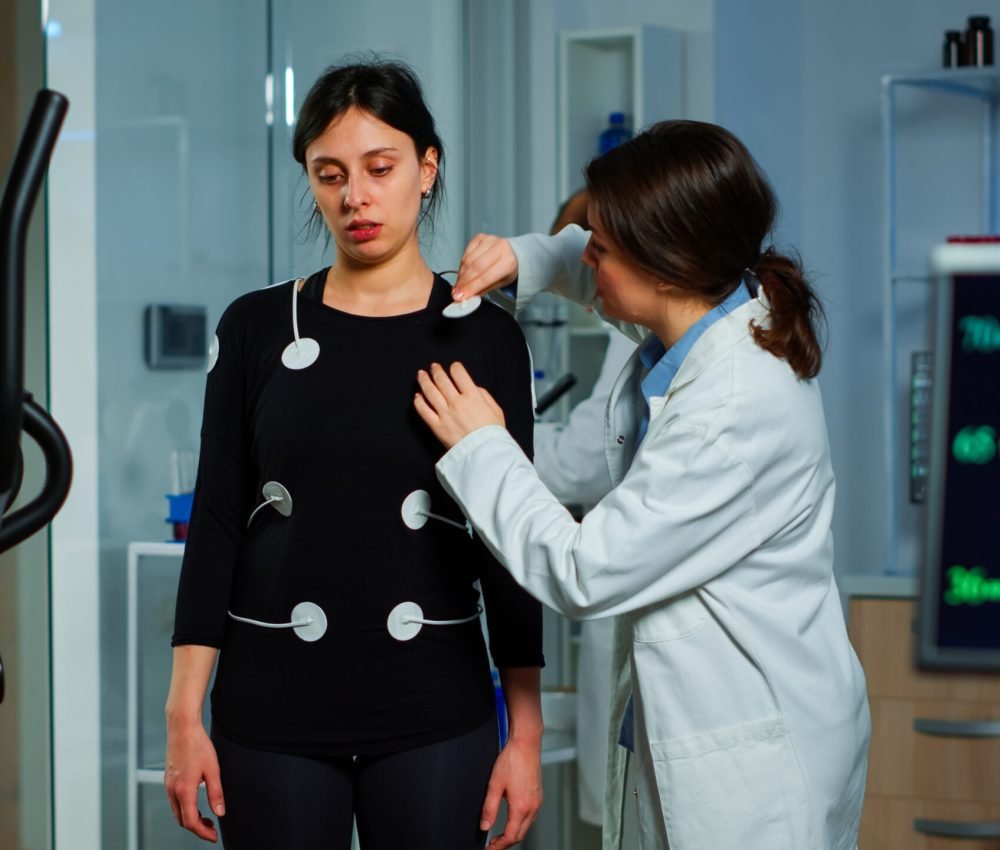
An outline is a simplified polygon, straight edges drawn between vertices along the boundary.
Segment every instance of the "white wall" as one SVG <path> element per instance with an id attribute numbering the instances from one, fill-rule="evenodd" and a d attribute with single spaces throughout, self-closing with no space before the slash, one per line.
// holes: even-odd
<path id="1" fill-rule="evenodd" d="M 801 227 L 802 140 L 803 131 L 801 110 L 803 99 L 802 67 L 803 55 L 801 32 L 804 3 L 799 0 L 760 0 L 751 4 L 720 0 L 716 4 L 715 49 L 715 120 L 736 134 L 749 148 L 767 173 L 780 200 L 779 241 L 799 242 Z M 761 30 L 768 35 L 765 41 L 756 36 Z"/>
<path id="2" fill-rule="evenodd" d="M 885 72 L 939 67 L 943 30 L 963 27 L 968 14 L 1000 15 L 1000 2 L 989 0 L 969 7 L 926 0 L 845 1 L 833 4 L 819 0 L 765 0 L 751 5 L 739 0 L 715 0 L 717 120 L 743 137 L 773 181 L 785 210 L 778 238 L 796 241 L 827 305 L 830 339 L 822 380 L 839 493 L 835 521 L 838 573 L 881 573 L 884 567 L 884 448 L 881 434 L 883 393 L 881 336 L 883 243 L 880 78 Z M 937 96 L 910 95 L 901 101 L 901 255 L 906 263 L 923 269 L 929 244 L 949 233 L 975 229 L 980 189 L 977 178 L 978 122 L 971 107 Z M 921 347 L 922 297 L 904 292 L 904 349 Z M 912 573 L 919 556 L 919 512 L 905 507 L 901 566 Z M 894 391 L 900 404 L 906 404 L 901 383 Z"/>

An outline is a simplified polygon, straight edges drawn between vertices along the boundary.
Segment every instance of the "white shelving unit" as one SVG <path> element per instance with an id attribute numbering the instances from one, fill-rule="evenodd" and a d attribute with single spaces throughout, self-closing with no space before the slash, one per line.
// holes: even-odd
<path id="1" fill-rule="evenodd" d="M 682 75 L 682 49 L 680 35 L 672 30 L 650 26 L 638 26 L 617 29 L 564 31 L 559 36 L 559 123 L 558 127 L 559 195 L 564 199 L 583 185 L 582 169 L 597 152 L 598 136 L 606 126 L 610 112 L 624 111 L 628 122 L 636 131 L 657 120 L 679 117 L 683 114 Z"/>
<path id="2" fill-rule="evenodd" d="M 998 227 L 997 155 L 998 151 L 997 119 L 1000 108 L 1000 70 L 993 68 L 955 68 L 920 72 L 887 74 L 881 80 L 881 115 L 884 175 L 883 195 L 884 247 L 882 335 L 883 346 L 884 395 L 883 430 L 886 488 L 885 497 L 885 573 L 906 575 L 914 572 L 916 565 L 901 562 L 900 529 L 913 518 L 904 515 L 902 493 L 906 491 L 909 473 L 902 461 L 908 442 L 908 423 L 900 411 L 904 406 L 899 390 L 900 296 L 903 289 L 918 286 L 930 287 L 931 279 L 925 268 L 903 267 L 900 257 L 900 233 L 898 163 L 900 91 L 921 91 L 945 97 L 970 99 L 980 104 L 981 154 L 978 163 L 947 159 L 937 150 L 937 162 L 927 164 L 930 169 L 948 168 L 957 172 L 977 167 L 982 188 L 979 215 L 979 232 L 996 235 Z M 941 232 L 937 240 L 942 242 L 949 233 Z"/>
<path id="3" fill-rule="evenodd" d="M 558 98 L 558 194 L 561 202 L 584 185 L 583 168 L 598 152 L 598 139 L 612 111 L 624 112 L 628 123 L 636 132 L 654 121 L 684 116 L 682 35 L 672 30 L 646 25 L 612 29 L 563 31 L 559 37 Z M 577 378 L 577 385 L 554 409 L 548 420 L 564 421 L 572 405 L 588 396 L 598 375 L 607 345 L 608 328 L 593 313 L 562 301 L 543 303 L 523 320 L 531 343 L 548 357 L 541 365 L 552 379 L 571 371 Z"/>
<path id="4" fill-rule="evenodd" d="M 127 631 L 126 636 L 127 670 L 127 850 L 139 850 L 140 786 L 163 786 L 164 766 L 144 763 L 141 756 L 140 687 L 140 619 L 146 612 L 141 611 L 139 584 L 140 567 L 142 559 L 147 557 L 176 558 L 178 572 L 184 551 L 183 543 L 157 542 L 130 542 L 127 549 Z"/>

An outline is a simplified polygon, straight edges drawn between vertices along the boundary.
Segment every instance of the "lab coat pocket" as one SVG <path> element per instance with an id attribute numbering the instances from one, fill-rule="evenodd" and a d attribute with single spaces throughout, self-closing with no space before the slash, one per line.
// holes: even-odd
<path id="1" fill-rule="evenodd" d="M 815 850 L 808 791 L 790 738 L 781 718 L 732 726 L 705 734 L 651 744 L 651 752 L 671 850 Z"/>
<path id="2" fill-rule="evenodd" d="M 708 611 L 701 599 L 697 590 L 692 590 L 671 598 L 666 601 L 637 612 L 633 617 L 633 640 L 639 643 L 653 643 L 680 639 L 692 635 L 701 629 L 708 618 Z"/>

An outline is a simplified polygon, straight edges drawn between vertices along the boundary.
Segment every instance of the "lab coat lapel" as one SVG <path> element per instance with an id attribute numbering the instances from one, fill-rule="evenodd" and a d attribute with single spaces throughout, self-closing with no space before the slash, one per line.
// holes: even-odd
<path id="1" fill-rule="evenodd" d="M 632 462 L 637 448 L 636 440 L 640 413 L 637 406 L 640 402 L 641 396 L 639 384 L 640 378 L 640 363 L 639 356 L 640 344 L 626 363 L 612 390 L 606 410 L 604 434 L 606 454 L 611 481 L 613 486 L 620 484 Z"/>

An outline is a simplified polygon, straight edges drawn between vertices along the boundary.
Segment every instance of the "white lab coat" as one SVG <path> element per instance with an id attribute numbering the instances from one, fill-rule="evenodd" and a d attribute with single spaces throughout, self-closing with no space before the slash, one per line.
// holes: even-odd
<path id="1" fill-rule="evenodd" d="M 601 369 L 590 395 L 573 407 L 566 423 L 537 422 L 534 429 L 534 458 L 536 470 L 547 487 L 565 504 L 592 505 L 605 496 L 612 486 L 604 451 L 603 431 L 604 415 L 611 392 L 626 362 L 636 347 L 636 341 L 612 329 Z"/>
<path id="2" fill-rule="evenodd" d="M 623 367 L 636 347 L 635 341 L 612 329 L 599 375 L 589 396 L 573 407 L 566 423 L 537 422 L 534 431 L 534 466 L 541 480 L 563 504 L 591 506 L 605 496 L 612 486 L 604 449 L 604 415 L 611 392 Z M 613 663 L 614 617 L 581 621 L 577 659 L 576 762 L 578 816 L 585 822 L 600 826 L 603 822 L 608 746 L 608 730 Z"/>
<path id="3" fill-rule="evenodd" d="M 546 604 L 574 618 L 618 616 L 615 645 L 617 678 L 611 713 L 613 734 L 630 693 L 634 694 L 638 816 L 641 850 L 854 850 L 866 777 L 870 721 L 863 673 L 847 636 L 833 571 L 832 517 L 834 486 L 822 405 L 817 382 L 798 380 L 787 364 L 755 345 L 747 325 L 767 321 L 765 293 L 712 324 L 695 344 L 662 399 L 653 399 L 648 434 L 635 446 L 641 406 L 638 357 L 633 355 L 611 395 L 605 421 L 605 446 L 613 490 L 578 524 L 548 491 L 505 428 L 480 428 L 455 445 L 438 463 L 438 477 L 466 512 L 474 527 L 519 583 Z M 519 302 L 545 287 L 587 304 L 593 293 L 592 280 L 577 267 L 587 234 L 572 226 L 555 237 L 521 237 L 513 242 L 519 261 Z M 604 844 L 606 850 L 620 849 L 626 751 L 615 745 L 610 751 Z"/>

